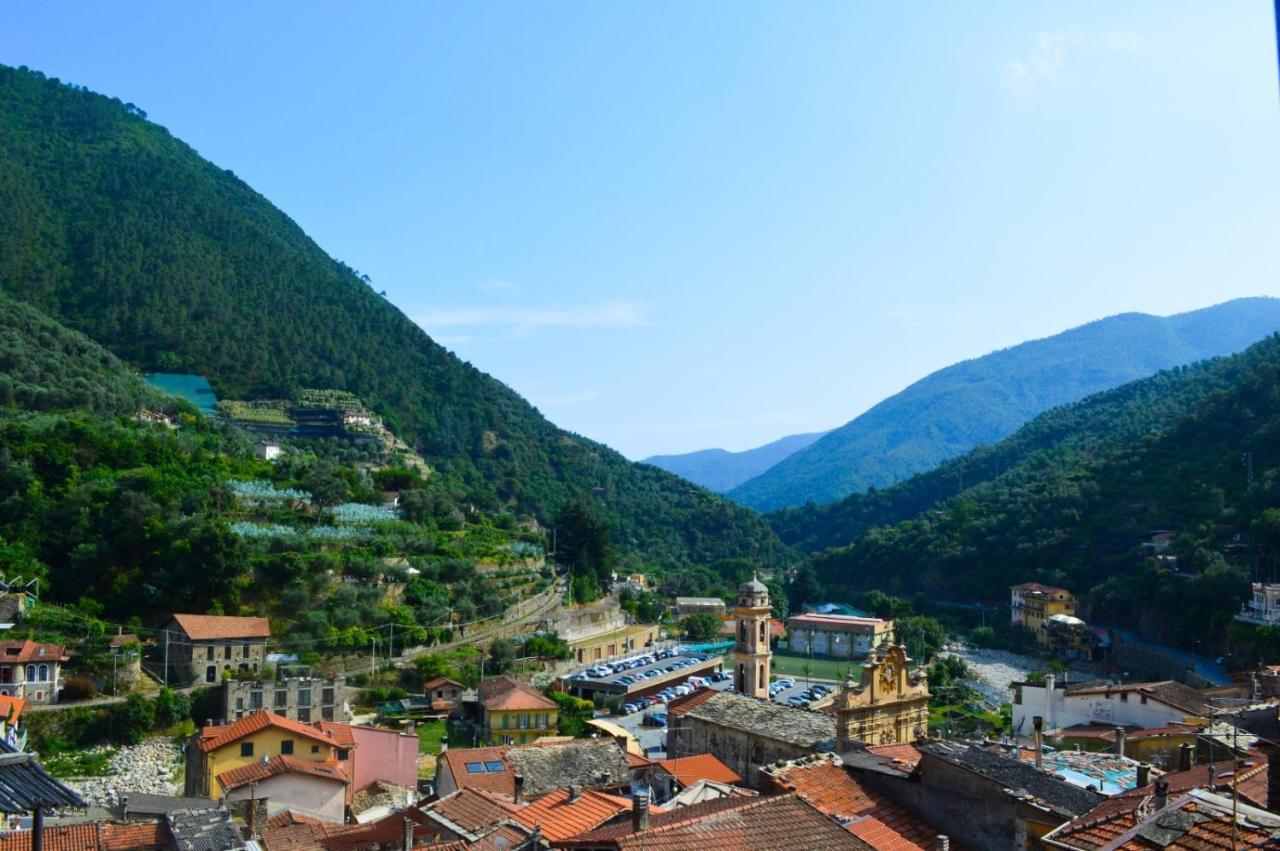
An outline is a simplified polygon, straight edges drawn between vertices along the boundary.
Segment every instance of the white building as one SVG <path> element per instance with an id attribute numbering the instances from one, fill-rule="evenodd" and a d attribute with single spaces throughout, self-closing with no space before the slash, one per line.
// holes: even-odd
<path id="1" fill-rule="evenodd" d="M 1262 583 L 1254 582 L 1252 586 L 1252 596 L 1251 600 L 1242 605 L 1241 612 L 1235 616 L 1237 620 L 1258 625 L 1269 626 L 1275 626 L 1280 625 L 1280 583 Z"/>
<path id="2" fill-rule="evenodd" d="M 828 614 L 805 614 L 791 617 L 787 622 L 788 647 L 792 652 L 820 657 L 845 658 L 866 657 L 874 650 L 892 642 L 893 621 L 878 618 Z"/>
<path id="3" fill-rule="evenodd" d="M 282 452 L 280 445 L 274 441 L 260 440 L 254 444 L 254 454 L 257 459 L 270 461 L 279 458 Z"/>
<path id="4" fill-rule="evenodd" d="M 1016 736 L 1032 736 L 1034 716 L 1043 717 L 1045 733 L 1077 725 L 1100 724 L 1151 728 L 1190 722 L 1207 717 L 1208 707 L 1201 692 L 1174 681 L 1121 684 L 1087 683 L 1075 686 L 1060 682 L 1050 673 L 1041 684 L 1015 683 L 1012 711 L 1012 729 Z"/>

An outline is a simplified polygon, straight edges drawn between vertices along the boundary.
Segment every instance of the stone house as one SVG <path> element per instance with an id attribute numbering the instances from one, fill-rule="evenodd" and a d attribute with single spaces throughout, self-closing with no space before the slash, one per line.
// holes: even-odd
<path id="1" fill-rule="evenodd" d="M 668 703 L 667 757 L 674 759 L 702 754 L 711 754 L 744 780 L 747 786 L 759 788 L 759 767 L 781 760 L 793 760 L 814 753 L 835 751 L 836 745 L 836 723 L 832 716 L 733 693 L 704 689 Z"/>
<path id="2" fill-rule="evenodd" d="M 162 635 L 160 649 L 167 660 L 169 681 L 181 683 L 219 683 L 225 675 L 250 676 L 259 674 L 265 661 L 266 644 L 271 635 L 267 618 L 185 614 L 174 614 Z"/>
<path id="3" fill-rule="evenodd" d="M 432 679 L 423 684 L 424 697 L 428 701 L 433 712 L 451 714 L 460 707 L 461 700 L 465 687 L 460 683 L 449 678 L 441 676 Z"/>
<path id="4" fill-rule="evenodd" d="M 8 696 L 21 698 L 28 703 L 49 704 L 57 702 L 60 687 L 60 667 L 70 659 L 63 645 L 40 643 L 29 640 L 11 641 L 0 642 L 0 696 Z"/>
<path id="5" fill-rule="evenodd" d="M 230 721 L 237 720 L 255 711 L 267 709 L 279 715 L 305 723 L 321 720 L 328 721 L 345 721 L 346 690 L 344 677 L 315 677 L 307 675 L 294 677 L 287 676 L 272 680 L 230 680 L 222 685 L 223 701 L 223 719 Z"/>

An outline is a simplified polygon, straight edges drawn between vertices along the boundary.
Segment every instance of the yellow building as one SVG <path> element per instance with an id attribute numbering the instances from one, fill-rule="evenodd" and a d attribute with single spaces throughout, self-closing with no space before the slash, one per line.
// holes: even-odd
<path id="1" fill-rule="evenodd" d="M 846 680 L 832 704 L 836 717 L 837 743 L 842 754 L 856 740 L 871 746 L 912 742 L 927 735 L 929 694 L 926 677 L 920 671 L 913 675 L 909 669 L 911 661 L 901 645 L 889 647 L 880 657 L 874 652 L 863 666 L 860 685 Z"/>
<path id="2" fill-rule="evenodd" d="M 558 705 L 538 691 L 515 678 L 503 676 L 481 682 L 477 690 L 482 716 L 484 741 L 494 745 L 504 745 L 532 743 L 539 738 L 555 734 L 558 728 Z"/>
<path id="3" fill-rule="evenodd" d="M 189 796 L 207 796 L 219 801 L 224 793 L 218 778 L 230 771 L 277 757 L 286 757 L 289 761 L 321 763 L 332 766 L 346 777 L 352 745 L 348 737 L 339 738 L 329 735 L 317 728 L 265 711 L 258 711 L 231 724 L 206 726 L 193 736 L 188 749 L 185 793 Z"/>
<path id="4" fill-rule="evenodd" d="M 1032 631 L 1040 644 L 1047 646 L 1049 642 L 1049 635 L 1045 627 L 1046 620 L 1054 615 L 1075 616 L 1077 601 L 1073 594 L 1065 589 L 1034 583 L 1022 583 L 1011 588 L 1011 624 L 1021 625 Z"/>

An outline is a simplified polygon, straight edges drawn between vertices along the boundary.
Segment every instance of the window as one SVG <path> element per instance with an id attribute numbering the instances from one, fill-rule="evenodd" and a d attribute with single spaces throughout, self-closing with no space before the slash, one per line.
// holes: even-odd
<path id="1" fill-rule="evenodd" d="M 304 723 L 310 723 L 311 719 L 311 714 L 310 709 L 301 708 L 297 710 L 297 720 Z"/>
<path id="2" fill-rule="evenodd" d="M 334 720 L 334 706 L 326 706 L 321 709 L 321 716 L 323 720 L 330 721 Z"/>
<path id="3" fill-rule="evenodd" d="M 502 721 L 501 726 L 504 729 L 509 727 L 509 716 L 505 715 L 500 716 Z"/>
<path id="4" fill-rule="evenodd" d="M 280 751 L 281 755 L 292 755 L 294 751 L 294 741 L 290 739 L 281 740 L 280 747 Z"/>
<path id="5" fill-rule="evenodd" d="M 277 708 L 282 708 L 287 706 L 288 700 L 288 695 L 287 690 L 281 689 L 276 689 L 274 696 L 274 706 Z"/>
<path id="6" fill-rule="evenodd" d="M 232 658 L 232 648 L 229 644 L 224 646 L 224 659 L 229 660 Z"/>
<path id="7" fill-rule="evenodd" d="M 242 654 L 243 658 L 249 658 L 250 654 L 250 644 L 246 643 L 242 645 Z"/>
<path id="8" fill-rule="evenodd" d="M 216 682 L 217 678 L 217 670 L 215 665 L 210 665 L 206 667 L 205 680 L 210 683 Z"/>
<path id="9" fill-rule="evenodd" d="M 262 708 L 263 702 L 263 695 L 262 691 L 252 691 L 250 694 L 250 709 L 258 709 Z"/>
<path id="10" fill-rule="evenodd" d="M 44 698 L 44 691 L 37 691 L 35 695 L 35 701 L 42 701 Z"/>
<path id="11" fill-rule="evenodd" d="M 43 664 L 39 666 L 39 682 L 45 682 L 49 681 L 49 667 Z"/>
<path id="12" fill-rule="evenodd" d="M 307 707 L 311 705 L 311 691 L 308 687 L 307 689 L 300 689 L 298 692 L 298 707 Z"/>
<path id="13" fill-rule="evenodd" d="M 243 710 L 244 706 L 244 697 L 235 697 L 235 710 Z"/>
<path id="14" fill-rule="evenodd" d="M 240 757 L 252 757 L 254 754 L 254 742 L 242 742 L 240 748 Z"/>
<path id="15" fill-rule="evenodd" d="M 310 749 L 311 754 L 318 754 L 320 751 L 320 746 L 313 744 Z"/>
<path id="16" fill-rule="evenodd" d="M 210 645 L 206 647 L 206 661 L 213 661 L 215 657 L 214 656 L 214 646 Z"/>
<path id="17" fill-rule="evenodd" d="M 36 678 L 36 669 L 34 665 L 27 665 L 25 671 L 25 679 L 28 681 L 34 681 Z"/>
<path id="18" fill-rule="evenodd" d="M 469 762 L 464 764 L 467 772 L 473 774 L 481 774 L 487 772 L 483 762 Z"/>
<path id="19" fill-rule="evenodd" d="M 326 705 L 334 704 L 335 700 L 335 690 L 332 688 L 326 688 L 322 690 L 322 703 Z"/>
<path id="20" fill-rule="evenodd" d="M 337 759 L 340 761 L 344 761 L 348 759 L 349 753 L 348 749 L 342 748 L 337 749 Z"/>
<path id="21" fill-rule="evenodd" d="M 767 686 L 767 681 L 765 673 L 765 668 L 763 662 L 759 666 L 759 670 L 757 683 L 757 687 Z"/>
<path id="22" fill-rule="evenodd" d="M 759 625 L 759 639 L 762 643 L 766 641 L 766 621 L 761 621 Z"/>
<path id="23" fill-rule="evenodd" d="M 504 764 L 500 761 L 489 761 L 484 764 L 487 770 L 492 773 L 502 773 L 504 770 Z"/>

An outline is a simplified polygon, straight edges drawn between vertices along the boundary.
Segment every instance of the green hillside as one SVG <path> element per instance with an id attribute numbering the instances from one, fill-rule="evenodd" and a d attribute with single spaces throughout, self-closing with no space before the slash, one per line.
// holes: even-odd
<path id="1" fill-rule="evenodd" d="M 814 563 L 825 582 L 850 589 L 876 587 L 899 594 L 925 590 L 936 596 L 1005 601 L 1009 584 L 1033 580 L 1064 586 L 1084 595 L 1091 616 L 1107 623 L 1138 627 L 1145 635 L 1191 647 L 1197 641 L 1220 646 L 1254 571 L 1263 576 L 1280 576 L 1280 378 L 1280 336 L 1274 336 L 1235 356 L 1167 372 L 1043 415 L 1007 441 L 842 510 L 853 520 L 846 530 L 848 545 L 819 554 Z M 1140 556 L 1140 545 L 1154 529 L 1174 530 L 1178 571 Z M 1253 484 L 1250 488 L 1244 453 L 1253 454 Z M 960 473 L 966 474 L 966 488 L 957 494 Z"/>
<path id="2" fill-rule="evenodd" d="M 760 474 L 783 459 L 808 446 L 821 437 L 823 432 L 787 436 L 755 448 L 737 452 L 717 448 L 674 455 L 656 455 L 643 459 L 642 463 L 651 464 L 718 493 L 724 493 Z"/>
<path id="3" fill-rule="evenodd" d="M 471 503 L 495 511 L 507 505 L 551 522 L 566 503 L 586 493 L 600 500 L 612 526 L 612 538 L 626 557 L 671 563 L 707 562 L 744 554 L 772 567 L 784 561 L 785 550 L 765 523 L 752 513 L 653 467 L 633 465 L 607 447 L 558 429 L 508 387 L 451 356 L 344 264 L 329 257 L 286 216 L 229 171 L 215 167 L 134 107 L 23 69 L 0 67 L 0 266 L 0 288 L 46 311 L 141 369 L 206 374 L 221 398 L 291 398 L 298 387 L 328 387 L 354 392 L 418 449 L 440 476 L 464 489 Z"/>
<path id="4" fill-rule="evenodd" d="M 1176 366 L 1236 352 L 1280 329 L 1280 300 L 1254 297 L 1165 318 L 1139 314 L 1116 315 L 1051 337 L 1032 341 L 952 366 L 929 375 L 728 493 L 736 501 L 766 511 L 813 502 L 829 503 L 874 487 L 882 488 L 931 469 L 946 460 L 1008 436 L 1041 412 Z"/>

